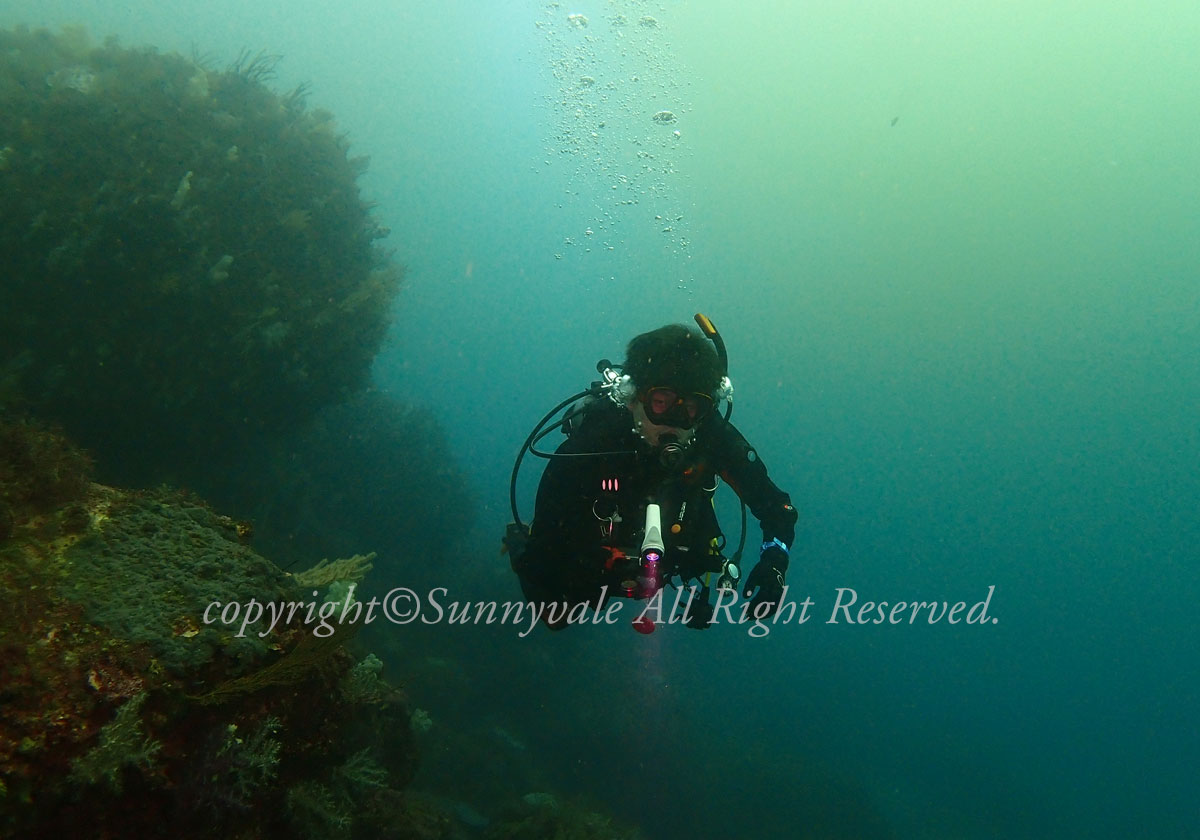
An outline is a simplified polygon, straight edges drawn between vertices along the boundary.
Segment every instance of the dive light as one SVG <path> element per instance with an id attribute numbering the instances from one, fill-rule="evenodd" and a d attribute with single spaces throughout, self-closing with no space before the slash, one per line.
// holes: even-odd
<path id="1" fill-rule="evenodd" d="M 643 543 L 640 550 L 641 574 L 639 578 L 640 594 L 644 597 L 652 597 L 661 587 L 661 574 L 659 568 L 659 563 L 665 552 L 661 526 L 661 509 L 657 503 L 647 504 Z"/>

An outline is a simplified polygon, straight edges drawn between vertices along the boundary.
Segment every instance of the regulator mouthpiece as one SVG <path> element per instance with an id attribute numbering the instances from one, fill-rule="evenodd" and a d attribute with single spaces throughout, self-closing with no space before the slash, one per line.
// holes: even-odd
<path id="1" fill-rule="evenodd" d="M 664 434 L 660 438 L 659 460 L 663 467 L 671 471 L 678 467 L 686 451 L 686 446 L 678 440 L 678 436 L 671 434 Z"/>

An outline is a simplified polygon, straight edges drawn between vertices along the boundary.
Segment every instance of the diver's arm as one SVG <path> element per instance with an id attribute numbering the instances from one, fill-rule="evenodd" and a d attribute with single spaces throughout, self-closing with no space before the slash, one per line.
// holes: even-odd
<path id="1" fill-rule="evenodd" d="M 719 425 L 715 428 L 717 465 L 721 476 L 747 505 L 762 527 L 764 544 L 777 539 L 790 549 L 795 537 L 795 525 L 798 517 L 788 494 L 779 488 L 769 477 L 766 466 L 746 439 L 732 424 L 718 419 Z"/>
<path id="2" fill-rule="evenodd" d="M 749 607 L 753 616 L 760 620 L 776 612 L 786 592 L 785 579 L 790 562 L 790 551 L 794 538 L 797 515 L 788 495 L 769 478 L 766 468 L 751 445 L 731 424 L 726 422 L 719 426 L 718 466 L 722 476 L 748 506 L 763 527 L 763 542 L 758 561 L 747 577 L 741 595 L 750 600 Z"/>

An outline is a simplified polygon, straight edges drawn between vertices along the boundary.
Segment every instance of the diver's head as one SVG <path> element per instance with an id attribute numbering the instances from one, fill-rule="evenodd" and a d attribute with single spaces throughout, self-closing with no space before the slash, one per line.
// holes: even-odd
<path id="1" fill-rule="evenodd" d="M 723 374 L 718 356 L 710 341 L 700 334 L 681 324 L 672 324 L 637 336 L 629 343 L 623 372 L 631 377 L 637 393 L 629 406 L 638 421 L 656 437 L 665 432 L 656 432 L 653 427 L 681 432 L 693 429 L 712 411 L 714 403 L 713 395 L 721 384 Z M 644 430 L 642 435 L 654 445 L 658 445 Z"/>
<path id="2" fill-rule="evenodd" d="M 691 444 L 694 435 L 695 429 L 691 427 L 686 428 L 665 423 L 655 423 L 648 415 L 643 402 L 637 396 L 627 405 L 634 418 L 636 431 L 650 446 L 656 448 L 669 446 L 685 448 Z"/>

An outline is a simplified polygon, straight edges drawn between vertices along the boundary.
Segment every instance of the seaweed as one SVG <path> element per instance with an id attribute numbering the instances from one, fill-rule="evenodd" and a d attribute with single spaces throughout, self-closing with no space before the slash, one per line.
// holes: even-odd
<path id="1" fill-rule="evenodd" d="M 229 72 L 253 84 L 260 85 L 275 78 L 277 65 L 282 59 L 282 55 L 265 53 L 265 51 L 251 52 L 248 48 L 243 48 L 229 68 Z"/>
<path id="2" fill-rule="evenodd" d="M 367 384 L 370 366 L 389 325 L 401 269 L 376 242 L 380 230 L 356 184 L 363 167 L 327 112 L 306 110 L 304 84 L 281 96 L 267 87 L 280 57 L 245 49 L 228 69 L 214 72 L 203 59 L 121 47 L 114 41 L 92 47 L 83 35 L 0 29 L 0 240 L 7 275 L 0 287 L 0 399 L 61 423 L 98 460 L 106 479 L 145 485 L 169 479 L 183 462 L 204 462 L 261 432 L 292 428 Z"/>
<path id="3" fill-rule="evenodd" d="M 357 625 L 348 625 L 325 637 L 305 634 L 297 645 L 280 659 L 243 676 L 224 681 L 208 692 L 192 699 L 203 705 L 214 705 L 228 702 L 269 687 L 294 685 L 310 678 L 313 672 L 328 663 L 333 655 L 356 630 Z"/>

